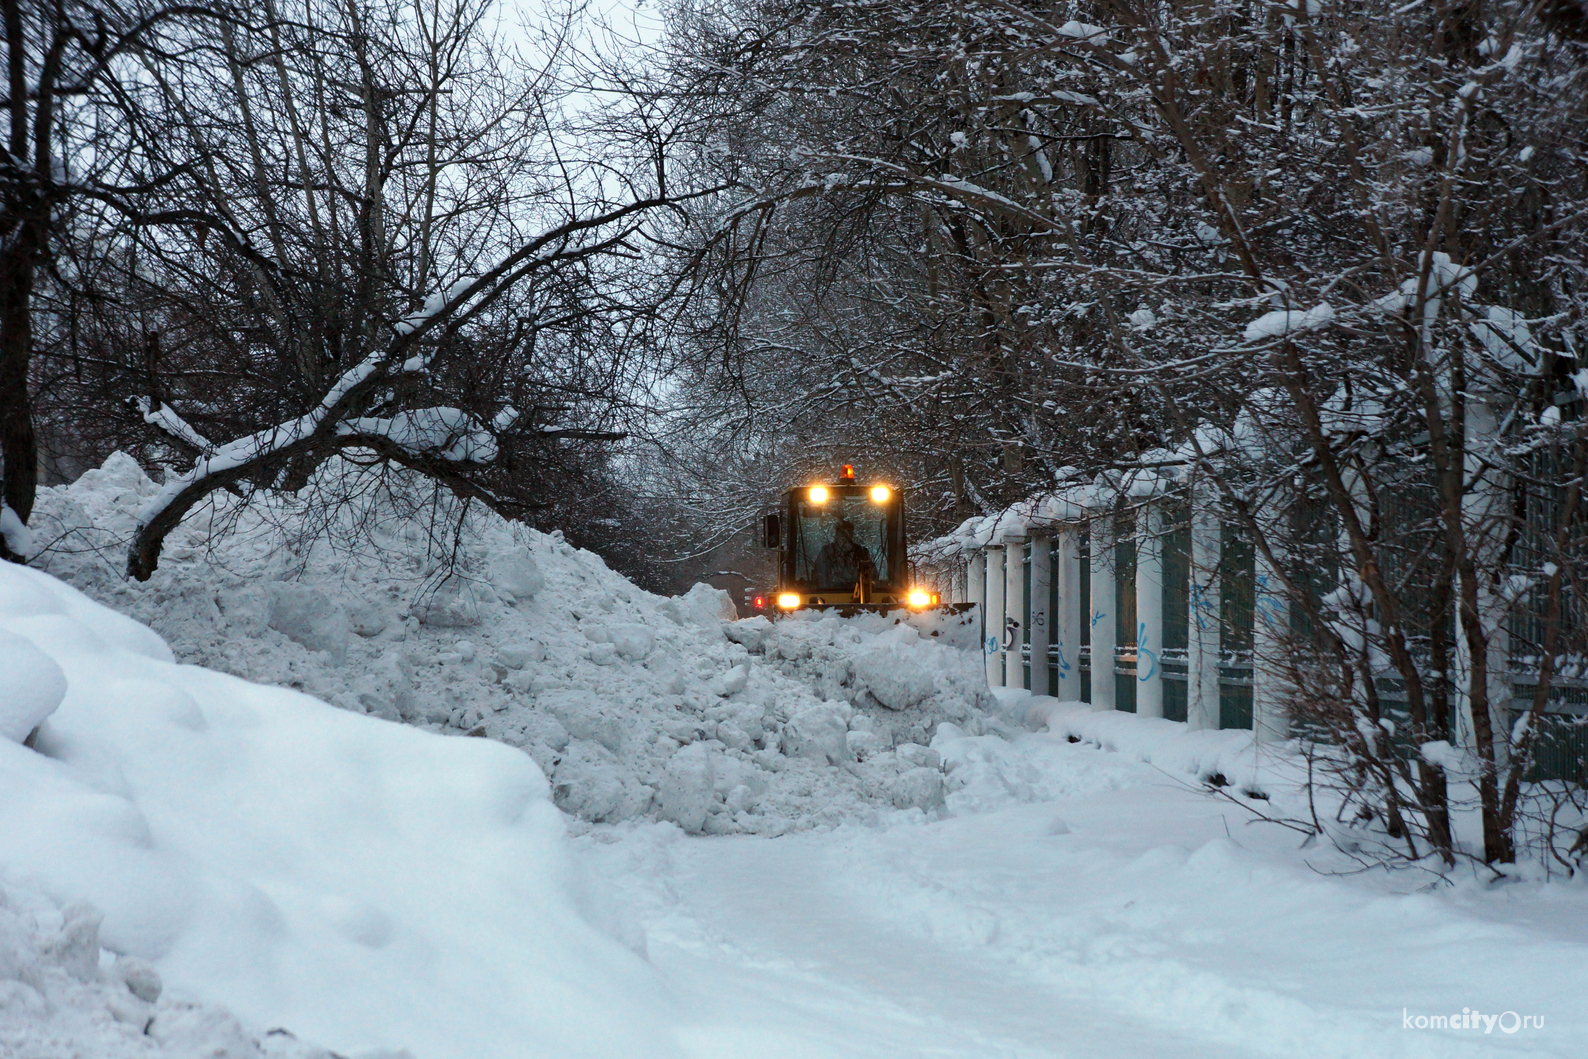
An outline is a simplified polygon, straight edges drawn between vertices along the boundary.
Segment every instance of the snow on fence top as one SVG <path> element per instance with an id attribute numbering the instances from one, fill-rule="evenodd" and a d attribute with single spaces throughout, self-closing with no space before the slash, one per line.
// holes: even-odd
<path id="1" fill-rule="evenodd" d="M 1087 520 L 1121 496 L 1143 500 L 1159 495 L 1183 479 L 1198 453 L 1190 442 L 1175 450 L 1159 449 L 1143 453 L 1134 466 L 1100 472 L 1092 481 L 1066 486 L 1027 498 L 991 514 L 970 517 L 949 533 L 914 546 L 911 552 L 917 561 L 928 563 L 951 561 L 984 548 L 1027 539 L 1030 535 Z M 1210 430 L 1198 434 L 1204 455 L 1228 445 L 1228 439 Z"/>

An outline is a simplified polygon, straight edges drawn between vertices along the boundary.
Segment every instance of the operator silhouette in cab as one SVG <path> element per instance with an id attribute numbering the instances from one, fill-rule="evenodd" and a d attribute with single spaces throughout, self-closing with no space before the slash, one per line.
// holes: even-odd
<path id="1" fill-rule="evenodd" d="M 869 550 L 855 540 L 855 526 L 848 519 L 841 519 L 835 526 L 834 539 L 822 548 L 818 556 L 817 572 L 820 583 L 826 586 L 853 585 L 858 579 L 862 564 L 870 565 L 871 559 Z"/>

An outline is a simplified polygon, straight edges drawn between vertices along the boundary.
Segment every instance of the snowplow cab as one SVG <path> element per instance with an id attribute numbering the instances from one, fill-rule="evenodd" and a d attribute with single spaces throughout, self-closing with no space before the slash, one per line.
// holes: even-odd
<path id="1" fill-rule="evenodd" d="M 780 614 L 808 608 L 886 611 L 898 608 L 924 609 L 940 602 L 935 594 L 914 585 L 907 557 L 902 489 L 888 483 L 856 481 L 852 466 L 846 464 L 836 481 L 799 486 L 785 491 L 778 512 L 765 517 L 764 543 L 779 550 L 777 587 L 772 601 Z"/>

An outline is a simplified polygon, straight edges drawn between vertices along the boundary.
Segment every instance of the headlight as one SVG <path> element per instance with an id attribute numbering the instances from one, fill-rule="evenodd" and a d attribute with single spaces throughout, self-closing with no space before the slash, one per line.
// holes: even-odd
<path id="1" fill-rule="evenodd" d="M 911 607 L 925 607 L 931 604 L 931 595 L 925 591 L 918 589 L 909 591 L 908 598 L 908 602 Z"/>
<path id="2" fill-rule="evenodd" d="M 870 492 L 870 497 L 873 502 L 880 504 L 886 502 L 890 496 L 890 491 L 887 486 L 873 486 Z"/>
<path id="3" fill-rule="evenodd" d="M 812 487 L 809 491 L 809 497 L 810 501 L 816 504 L 823 504 L 829 499 L 829 493 L 826 487 L 820 485 Z"/>
<path id="4" fill-rule="evenodd" d="M 777 600 L 777 604 L 781 609 L 790 610 L 798 608 L 801 603 L 801 596 L 791 593 L 786 593 L 778 596 Z"/>

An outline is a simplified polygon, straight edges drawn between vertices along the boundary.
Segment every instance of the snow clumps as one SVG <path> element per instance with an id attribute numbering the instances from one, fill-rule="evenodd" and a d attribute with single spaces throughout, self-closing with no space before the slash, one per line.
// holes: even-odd
<path id="1" fill-rule="evenodd" d="M 166 996 L 160 973 L 144 960 L 103 950 L 98 939 L 103 915 L 90 904 L 79 902 L 61 909 L 45 896 L 17 887 L 0 886 L 0 1054 L 38 1059 L 76 1059 L 81 1056 L 148 1057 L 152 1059 L 187 1059 L 194 1056 L 254 1059 L 331 1059 L 331 1052 L 303 1043 L 284 1029 L 252 1034 L 224 1007 Z"/>
<path id="2" fill-rule="evenodd" d="M 345 709 L 453 734 L 482 736 L 520 748 L 547 774 L 555 804 L 585 823 L 667 819 L 689 832 L 778 834 L 901 809 L 934 811 L 944 803 L 940 762 L 909 759 L 908 746 L 926 747 L 943 721 L 979 735 L 989 703 L 976 630 L 959 616 L 798 614 L 773 623 L 760 616 L 739 621 L 727 594 L 703 584 L 676 598 L 650 595 L 608 568 L 599 556 L 485 512 L 472 512 L 443 551 L 420 523 L 381 513 L 368 552 L 291 547 L 275 527 L 289 522 L 264 501 L 239 511 L 228 497 L 172 534 L 161 566 L 147 584 L 127 582 L 117 569 L 135 510 L 157 488 L 126 455 L 116 455 L 73 485 L 42 491 L 34 523 L 63 545 L 39 564 L 101 601 L 152 624 L 183 660 L 312 694 Z M 208 525 L 234 519 L 231 531 L 209 540 Z"/>

